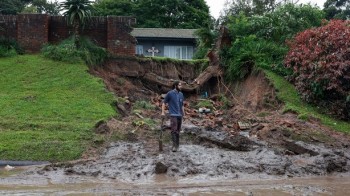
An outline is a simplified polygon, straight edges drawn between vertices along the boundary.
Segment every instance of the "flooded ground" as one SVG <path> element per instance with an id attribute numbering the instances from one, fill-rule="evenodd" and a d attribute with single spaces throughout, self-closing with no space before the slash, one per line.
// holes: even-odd
<path id="1" fill-rule="evenodd" d="M 17 168 L 11 171 L 5 171 L 2 167 L 1 172 L 0 195 L 194 195 L 271 195 L 337 195 L 341 196 L 350 194 L 350 175 L 307 177 L 303 178 L 257 179 L 243 180 L 239 179 L 233 180 L 194 180 L 190 178 L 181 178 L 169 177 L 163 174 L 151 176 L 147 183 L 135 182 L 123 182 L 116 179 L 110 179 L 77 175 L 72 175 L 64 177 L 64 181 L 59 175 L 56 180 L 44 175 L 35 177 L 26 175 L 20 175 L 24 172 L 38 170 L 34 167 L 26 167 L 24 168 Z"/>
<path id="2" fill-rule="evenodd" d="M 182 145 L 179 152 L 171 152 L 167 145 L 163 153 L 150 153 L 143 143 L 116 142 L 111 144 L 97 160 L 78 161 L 61 165 L 52 164 L 37 166 L 16 167 L 11 170 L 6 170 L 3 166 L 0 170 L 0 195 L 194 195 L 321 195 L 350 195 L 350 174 L 347 172 L 328 174 L 322 171 L 316 161 L 320 157 L 308 155 L 285 157 L 268 148 L 257 148 L 247 152 L 240 152 L 216 147 L 191 144 Z M 162 172 L 157 172 L 160 162 L 164 167 Z M 293 166 L 284 163 L 294 162 Z M 264 164 L 263 169 L 257 166 Z M 294 171 L 299 171 L 298 176 Z M 319 172 L 317 176 L 314 172 Z"/>
<path id="3" fill-rule="evenodd" d="M 274 146 L 249 134 L 232 137 L 225 132 L 217 129 L 210 129 L 200 128 L 190 124 L 185 124 L 180 147 L 178 152 L 172 152 L 169 143 L 165 143 L 163 152 L 158 151 L 158 143 L 153 140 L 120 141 L 110 143 L 98 157 L 70 162 L 50 164 L 35 166 L 16 166 L 10 169 L 0 168 L 0 195 L 251 195 L 350 195 L 350 152 L 348 146 L 329 147 L 322 143 L 289 142 L 284 146 Z"/>

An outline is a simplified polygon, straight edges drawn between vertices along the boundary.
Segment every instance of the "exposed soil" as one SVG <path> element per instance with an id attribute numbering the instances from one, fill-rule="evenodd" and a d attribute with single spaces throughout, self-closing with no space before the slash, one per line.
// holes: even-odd
<path id="1" fill-rule="evenodd" d="M 104 68 L 98 68 L 90 72 L 104 80 L 107 88 L 119 97 L 115 107 L 121 115 L 106 122 L 102 121 L 97 124 L 95 131 L 103 137 L 105 141 L 95 141 L 102 147 L 89 149 L 80 160 L 64 163 L 49 164 L 44 167 L 28 170 L 14 178 L 0 178 L 1 184 L 11 184 L 19 181 L 24 185 L 34 178 L 39 180 L 34 183 L 64 184 L 75 183 L 83 181 L 92 182 L 91 178 L 99 181 L 124 183 L 151 184 L 159 183 L 156 179 L 161 178 L 170 183 L 175 180 L 190 184 L 198 182 L 203 182 L 210 187 L 209 182 L 223 182 L 247 180 L 251 182 L 261 179 L 269 180 L 273 183 L 266 187 L 270 192 L 278 195 L 280 191 L 294 194 L 297 188 L 291 187 L 285 189 L 283 185 L 277 186 L 273 180 L 280 179 L 286 180 L 299 177 L 338 175 L 349 175 L 350 163 L 350 140 L 348 135 L 334 131 L 324 126 L 316 119 L 300 120 L 294 113 L 282 113 L 282 104 L 276 99 L 274 90 L 262 73 L 250 74 L 245 80 L 230 86 L 226 86 L 217 78 L 212 79 L 197 92 L 185 92 L 186 100 L 186 114 L 181 135 L 179 152 L 171 152 L 169 130 L 163 131 L 163 151 L 159 153 L 160 113 L 161 94 L 168 89 L 164 88 L 155 88 L 149 83 L 137 78 L 123 77 Z M 330 191 L 324 186 L 309 186 L 300 189 L 299 193 L 327 193 Z M 213 105 L 209 113 L 200 113 L 196 105 L 203 100 L 210 100 Z M 135 103 L 145 101 L 153 105 L 156 109 L 142 109 L 134 110 Z M 145 189 L 136 194 L 157 194 L 156 187 L 150 191 Z M 170 190 L 180 190 L 185 185 L 174 185 Z M 226 94 L 226 101 L 219 98 L 218 93 Z M 226 189 L 222 186 L 223 193 L 229 193 L 229 184 Z M 197 186 L 194 192 L 206 191 Z M 203 99 L 203 92 L 208 92 L 208 97 Z M 149 123 L 150 118 L 155 124 Z"/>
<path id="2" fill-rule="evenodd" d="M 158 144 L 158 135 L 160 131 L 160 108 L 161 98 L 160 93 L 150 89 L 139 80 L 125 78 L 99 70 L 93 73 L 103 78 L 109 89 L 119 95 L 125 96 L 126 102 L 115 104 L 122 116 L 118 118 L 114 118 L 107 122 L 102 122 L 97 126 L 96 131 L 109 137 L 116 133 L 122 134 L 126 140 L 122 141 L 109 143 L 104 150 L 96 153 L 92 160 L 84 161 L 62 165 L 52 165 L 45 167 L 45 172 L 61 170 L 68 175 L 74 174 L 92 176 L 98 176 L 130 182 L 148 182 L 154 175 L 161 174 L 173 177 L 184 177 L 192 179 L 251 179 L 271 177 L 303 177 L 313 175 L 325 175 L 337 173 L 347 173 L 350 168 L 349 162 L 350 156 L 349 150 L 350 142 L 348 135 L 336 132 L 320 124 L 317 119 L 302 120 L 298 119 L 296 114 L 281 112 L 282 105 L 275 97 L 275 92 L 262 73 L 251 74 L 244 81 L 228 87 L 217 81 L 215 85 L 209 84 L 211 95 L 208 99 L 212 101 L 214 106 L 209 113 L 199 113 L 196 104 L 204 99 L 194 93 L 187 93 L 186 115 L 181 136 L 181 146 L 179 152 L 170 152 L 169 131 L 164 132 L 164 151 L 159 153 Z M 132 111 L 134 103 L 145 99 L 156 106 L 155 110 L 144 109 Z M 229 100 L 225 107 L 223 102 L 216 97 L 217 92 L 225 92 Z M 157 125 L 146 124 L 146 118 L 152 119 Z M 114 82 L 120 79 L 124 82 Z M 85 158 L 91 158 L 92 153 Z M 242 126 L 242 122 L 246 127 Z"/>
<path id="3" fill-rule="evenodd" d="M 243 80 L 230 85 L 224 84 L 218 54 L 213 50 L 208 56 L 210 60 L 209 67 L 199 74 L 197 65 L 170 61 L 158 63 L 149 60 L 121 59 L 114 59 L 102 66 L 91 68 L 90 73 L 103 79 L 108 90 L 116 94 L 117 100 L 114 106 L 120 115 L 106 121 L 97 122 L 95 132 L 99 134 L 101 139 L 95 141 L 97 147 L 92 147 L 83 155 L 82 159 L 66 163 L 56 163 L 28 169 L 18 175 L 3 178 L 0 170 L 0 185 L 11 185 L 15 184 L 45 186 L 56 185 L 53 190 L 62 190 L 58 186 L 73 183 L 87 183 L 82 186 L 91 188 L 91 184 L 110 183 L 122 189 L 121 194 L 132 194 L 150 195 L 165 194 L 177 192 L 183 195 L 190 189 L 195 196 L 208 190 L 203 187 L 215 187 L 215 190 L 208 193 L 230 193 L 232 183 L 236 185 L 235 194 L 242 190 L 237 185 L 240 181 L 252 182 L 262 180 L 270 180 L 270 184 L 259 183 L 252 189 L 246 189 L 249 183 L 242 185 L 246 195 L 251 195 L 262 187 L 269 190 L 268 195 L 279 195 L 286 192 L 292 194 L 310 194 L 347 193 L 348 189 L 337 192 L 323 184 L 319 186 L 295 185 L 286 188 L 280 180 L 285 180 L 333 175 L 350 177 L 350 135 L 336 132 L 322 125 L 318 119 L 309 118 L 305 120 L 299 119 L 297 115 L 292 113 L 283 113 L 283 104 L 276 98 L 274 89 L 262 72 L 251 73 Z M 160 109 L 163 94 L 170 90 L 172 80 L 181 80 L 185 82 L 184 88 L 186 113 L 181 134 L 179 152 L 170 151 L 170 134 L 168 129 L 162 132 L 163 151 L 159 151 L 159 136 L 162 131 Z M 230 42 L 225 38 L 224 32 L 214 47 L 218 48 Z M 141 192 L 129 192 L 136 183 Z M 165 187 L 166 191 L 158 191 L 157 185 Z M 201 187 L 191 186 L 202 181 Z M 208 101 L 210 106 L 198 106 Z M 94 193 L 97 188 L 87 191 L 87 193 Z M 165 127 L 169 127 L 169 121 L 165 122 Z M 149 189 L 142 184 L 154 187 Z M 333 182 L 343 181 L 338 178 Z M 6 190 L 2 193 L 13 193 Z M 344 187 L 350 187 L 348 182 Z M 106 191 L 114 189 L 109 187 Z M 71 192 L 66 194 L 83 192 Z"/>

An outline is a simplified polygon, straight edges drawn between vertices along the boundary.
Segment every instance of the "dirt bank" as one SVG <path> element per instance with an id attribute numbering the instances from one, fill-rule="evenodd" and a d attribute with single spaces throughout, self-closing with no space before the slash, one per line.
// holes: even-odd
<path id="1" fill-rule="evenodd" d="M 345 176 L 349 176 L 350 162 L 350 143 L 349 136 L 332 130 L 320 124 L 317 119 L 301 120 L 293 113 L 281 113 L 282 105 L 274 96 L 274 90 L 262 73 L 251 74 L 246 80 L 231 86 L 225 86 L 218 80 L 212 80 L 203 90 L 210 90 L 209 97 L 203 99 L 202 94 L 186 94 L 186 117 L 181 135 L 180 148 L 179 152 L 170 152 L 169 130 L 164 131 L 164 151 L 159 153 L 158 138 L 160 127 L 160 93 L 144 86 L 142 80 L 121 77 L 112 73 L 95 71 L 94 73 L 104 79 L 109 89 L 119 96 L 125 96 L 115 106 L 122 115 L 107 122 L 101 122 L 96 125 L 96 130 L 106 141 L 102 148 L 92 148 L 79 160 L 67 163 L 50 164 L 43 167 L 26 168 L 24 172 L 14 173 L 0 178 L 0 193 L 13 193 L 7 187 L 17 184 L 21 184 L 20 190 L 34 194 L 40 192 L 55 193 L 68 185 L 72 186 L 70 192 L 65 188 L 66 193 L 76 193 L 111 192 L 123 194 L 170 194 L 177 193 L 191 195 L 201 195 L 207 193 L 224 194 L 241 193 L 250 195 L 263 192 L 278 195 L 284 193 L 296 194 L 301 193 L 315 194 L 344 193 L 350 190 L 341 189 L 337 192 L 323 181 L 331 175 L 340 183 Z M 213 106 L 209 113 L 199 113 L 197 104 L 204 100 L 210 101 Z M 137 101 L 145 101 L 154 105 L 155 109 L 133 109 Z M 321 183 L 315 185 L 297 184 L 304 178 L 316 177 Z M 216 94 L 226 92 L 226 100 L 219 99 Z M 112 140 L 116 136 L 124 140 Z M 27 186 L 37 187 L 30 191 Z M 106 189 L 97 188 L 98 184 Z M 155 123 L 146 123 L 150 120 Z"/>
<path id="2" fill-rule="evenodd" d="M 225 88 L 218 83 L 211 92 L 222 91 L 226 88 L 233 94 L 223 109 L 223 102 L 213 96 L 207 99 L 214 103 L 211 112 L 205 114 L 198 112 L 197 103 L 203 100 L 199 95 L 187 94 L 186 117 L 181 135 L 181 144 L 179 152 L 170 152 L 169 131 L 165 132 L 164 139 L 165 147 L 163 152 L 158 151 L 158 139 L 160 119 L 160 97 L 158 92 L 146 90 L 141 81 L 129 80 L 123 77 L 123 83 L 110 83 L 111 76 L 103 72 L 102 78 L 108 82 L 109 88 L 114 90 L 116 94 L 134 98 L 134 100 L 120 103 L 118 107 L 124 115 L 118 119 L 112 119 L 108 122 L 100 123 L 96 131 L 109 138 L 114 133 L 124 134 L 125 140 L 113 142 L 107 145 L 103 151 L 92 157 L 86 155 L 87 160 L 77 161 L 73 163 L 49 165 L 39 172 L 44 175 L 59 174 L 63 176 L 75 175 L 99 177 L 110 179 L 115 179 L 125 182 L 131 182 L 150 183 L 155 176 L 161 174 L 170 177 L 204 180 L 279 178 L 314 176 L 322 176 L 333 174 L 348 173 L 350 168 L 350 141 L 348 135 L 337 133 L 322 125 L 315 119 L 301 120 L 294 114 L 281 112 L 281 103 L 274 97 L 274 90 L 262 73 L 251 74 L 247 79 L 233 86 Z M 142 109 L 137 112 L 133 111 L 133 104 L 139 100 L 146 100 L 155 105 L 155 109 Z M 145 117 L 157 123 L 151 125 L 146 123 Z M 242 124 L 246 126 L 242 129 Z"/>

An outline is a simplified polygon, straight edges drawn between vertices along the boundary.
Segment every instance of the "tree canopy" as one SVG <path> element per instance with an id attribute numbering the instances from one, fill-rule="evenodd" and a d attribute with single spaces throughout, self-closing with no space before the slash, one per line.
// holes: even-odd
<path id="1" fill-rule="evenodd" d="M 28 13 L 44 13 L 52 15 L 59 15 L 59 4 L 57 0 L 53 1 L 43 0 L 32 0 L 32 2 L 21 12 Z"/>
<path id="2" fill-rule="evenodd" d="M 226 5 L 224 11 L 224 16 L 221 16 L 221 20 L 226 21 L 225 18 L 228 16 L 237 15 L 241 13 L 242 13 L 246 16 L 258 15 L 262 15 L 265 13 L 271 12 L 275 10 L 281 4 L 287 2 L 284 0 L 226 0 Z"/>
<path id="3" fill-rule="evenodd" d="M 327 0 L 324 4 L 324 11 L 326 14 L 326 19 L 344 19 L 342 20 L 350 19 L 350 1 L 348 0 Z"/>
<path id="4" fill-rule="evenodd" d="M 57 0 L 53 1 L 43 0 L 1 0 L 0 3 L 0 14 L 7 15 L 15 15 L 19 13 L 45 13 L 53 15 L 58 15 L 59 13 L 59 5 Z"/>
<path id="5" fill-rule="evenodd" d="M 94 5 L 97 15 L 104 15 L 133 16 L 137 19 L 137 27 L 158 28 L 194 28 L 192 29 L 200 28 L 211 23 L 211 19 L 208 6 L 204 0 L 99 0 Z"/>
<path id="6" fill-rule="evenodd" d="M 22 0 L 1 0 L 0 3 L 0 14 L 7 15 L 14 15 L 22 11 L 25 7 L 26 3 L 28 3 L 28 1 Z"/>

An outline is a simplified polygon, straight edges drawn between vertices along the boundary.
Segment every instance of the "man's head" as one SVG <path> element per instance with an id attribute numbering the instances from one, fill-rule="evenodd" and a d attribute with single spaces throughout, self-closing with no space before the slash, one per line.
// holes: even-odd
<path id="1" fill-rule="evenodd" d="M 182 86 L 181 82 L 179 81 L 175 81 L 173 84 L 173 88 L 177 90 L 178 91 L 180 91 Z"/>

